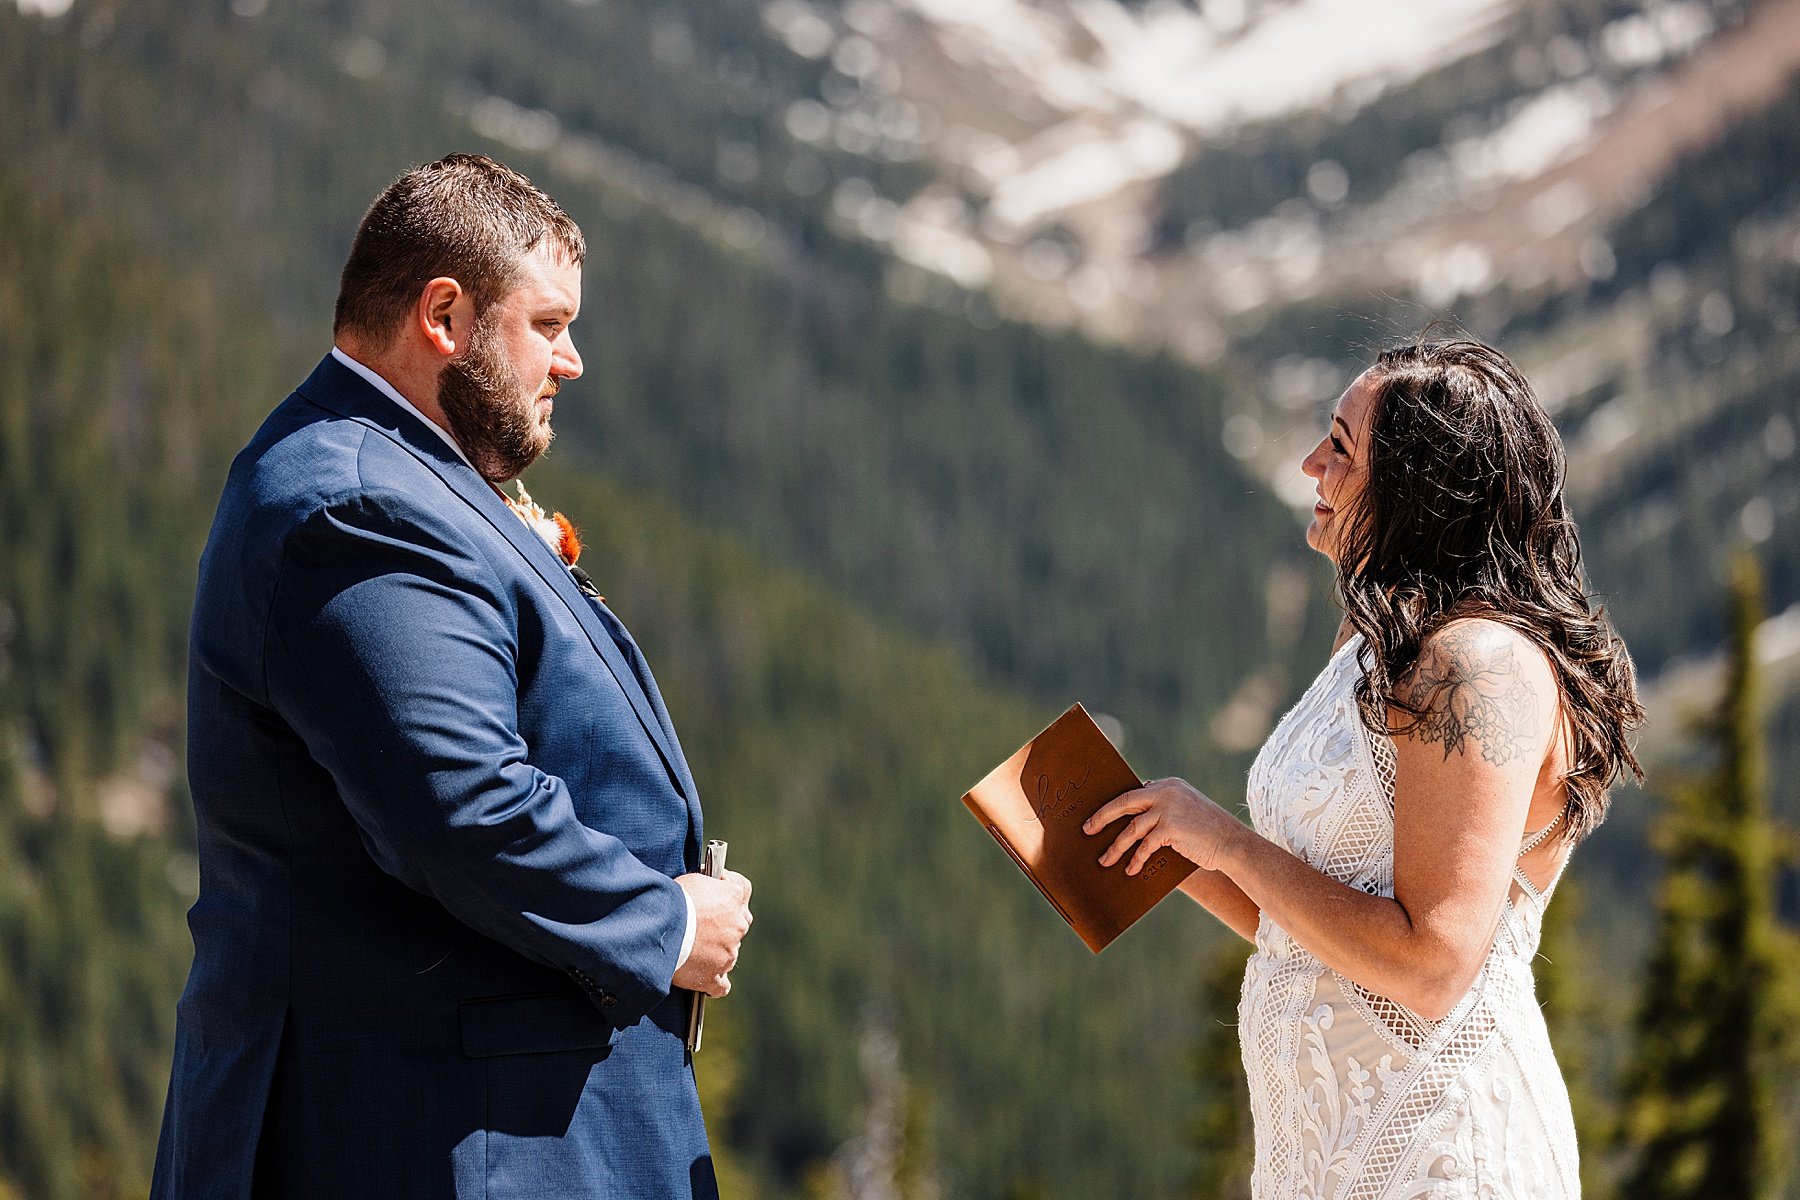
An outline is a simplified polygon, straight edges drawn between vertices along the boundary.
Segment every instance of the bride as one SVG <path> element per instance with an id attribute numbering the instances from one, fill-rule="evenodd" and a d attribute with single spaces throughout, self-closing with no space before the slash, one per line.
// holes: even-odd
<path id="1" fill-rule="evenodd" d="M 1526 380 L 1500 352 L 1473 341 L 1425 342 L 1386 352 L 1338 398 L 1327 433 L 1302 466 L 1318 487 L 1308 543 L 1333 561 L 1345 616 L 1332 660 L 1264 745 L 1249 776 L 1251 830 L 1181 779 L 1161 780 L 1111 801 L 1086 824 L 1091 834 L 1128 815 L 1131 819 L 1100 859 L 1134 873 L 1164 845 L 1199 865 L 1183 889 L 1256 947 L 1245 972 L 1239 1025 L 1257 1145 L 1251 1193 L 1259 1200 L 1537 1198 L 1578 1196 L 1576 1140 L 1567 1097 L 1534 996 L 1531 969 L 1545 906 L 1574 846 L 1604 819 L 1609 783 L 1637 766 L 1625 735 L 1642 720 L 1627 650 L 1583 590 L 1579 543 L 1562 495 L 1565 462 L 1559 437 Z"/>

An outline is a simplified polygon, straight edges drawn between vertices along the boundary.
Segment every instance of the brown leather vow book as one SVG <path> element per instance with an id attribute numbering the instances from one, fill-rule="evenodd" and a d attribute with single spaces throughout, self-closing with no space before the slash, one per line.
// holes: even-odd
<path id="1" fill-rule="evenodd" d="M 1091 837 L 1082 831 L 1083 822 L 1109 800 L 1141 786 L 1141 780 L 1080 704 L 1076 704 L 963 796 L 965 805 L 997 839 L 1018 866 L 1092 951 L 1096 954 L 1182 882 L 1196 867 L 1166 846 L 1158 851 L 1136 877 L 1124 873 L 1129 857 L 1105 869 L 1098 859 L 1127 822 L 1123 817 Z"/>

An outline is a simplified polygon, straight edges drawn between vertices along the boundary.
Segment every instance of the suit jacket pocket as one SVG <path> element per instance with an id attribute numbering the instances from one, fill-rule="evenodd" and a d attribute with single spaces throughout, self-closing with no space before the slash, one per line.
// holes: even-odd
<path id="1" fill-rule="evenodd" d="M 572 991 L 565 993 L 534 993 L 465 999 L 460 1004 L 462 1053 L 471 1058 L 608 1048 L 617 1032 L 584 996 Z"/>

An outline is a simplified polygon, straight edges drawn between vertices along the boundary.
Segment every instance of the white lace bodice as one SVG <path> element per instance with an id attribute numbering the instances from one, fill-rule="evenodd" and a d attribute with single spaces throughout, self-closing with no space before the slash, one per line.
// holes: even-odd
<path id="1" fill-rule="evenodd" d="M 1530 962 L 1537 948 L 1545 899 L 1520 872 L 1486 960 L 1470 991 L 1442 1021 L 1431 1022 L 1335 973 L 1264 916 L 1243 985 L 1239 1026 L 1256 1130 L 1253 1200 L 1532 1200 L 1578 1196 L 1575 1135 L 1568 1100 L 1534 996 Z M 1393 745 L 1386 735 L 1372 736 L 1360 720 L 1354 696 L 1361 638 L 1350 639 L 1266 742 L 1250 774 L 1248 801 L 1255 830 L 1336 879 L 1378 895 L 1393 895 Z"/>

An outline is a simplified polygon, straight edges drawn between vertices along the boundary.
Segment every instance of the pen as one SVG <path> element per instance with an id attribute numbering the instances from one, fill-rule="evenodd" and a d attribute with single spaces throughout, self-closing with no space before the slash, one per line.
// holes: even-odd
<path id="1" fill-rule="evenodd" d="M 724 877 L 728 843 L 722 840 L 710 840 L 706 845 L 701 864 L 701 873 L 717 880 Z M 704 1021 L 704 1008 L 707 997 L 703 992 L 694 992 L 686 1044 L 690 1054 L 697 1052 L 701 1045 Z"/>

